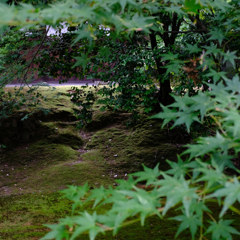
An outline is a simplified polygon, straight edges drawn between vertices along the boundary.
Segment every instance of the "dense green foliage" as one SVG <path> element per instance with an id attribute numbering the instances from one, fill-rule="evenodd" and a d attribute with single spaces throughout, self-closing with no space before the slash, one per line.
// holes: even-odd
<path id="1" fill-rule="evenodd" d="M 239 69 L 239 39 L 240 3 L 236 0 L 202 0 L 148 1 L 120 0 L 76 1 L 71 0 L 58 2 L 47 7 L 42 8 L 24 4 L 17 8 L 1 4 L 0 25 L 24 26 L 30 28 L 40 24 L 49 24 L 56 26 L 65 21 L 71 26 L 77 26 L 75 34 L 75 43 L 82 47 L 83 43 L 88 43 L 77 56 L 78 48 L 73 53 L 74 63 L 82 72 L 89 71 L 94 65 L 93 75 L 100 66 L 99 76 L 108 81 L 113 88 L 103 88 L 101 93 L 111 98 L 101 99 L 109 107 L 121 108 L 133 112 L 142 102 L 146 112 L 150 112 L 157 99 L 162 103 L 162 112 L 154 116 L 163 120 L 163 125 L 175 126 L 184 125 L 189 132 L 194 121 L 203 124 L 208 120 L 218 129 L 213 136 L 201 137 L 194 143 L 188 145 L 187 150 L 178 157 L 178 162 L 169 162 L 170 170 L 161 171 L 161 164 L 152 169 L 144 167 L 144 171 L 133 174 L 125 181 L 119 179 L 117 188 L 100 188 L 89 191 L 87 184 L 81 187 L 71 187 L 63 191 L 65 196 L 73 202 L 73 215 L 60 220 L 58 224 L 48 226 L 52 230 L 42 239 L 76 239 L 79 235 L 88 233 L 91 240 L 95 239 L 98 234 L 113 230 L 114 235 L 119 228 L 139 220 L 143 226 L 146 217 L 154 215 L 164 218 L 171 209 L 176 216 L 170 218 L 180 222 L 176 236 L 189 229 L 192 239 L 232 239 L 232 235 L 240 235 L 232 219 L 226 218 L 226 212 L 231 211 L 239 216 L 240 191 L 239 172 L 239 119 L 240 92 Z M 77 212 L 76 208 L 86 202 L 93 203 L 93 208 L 106 204 L 110 208 L 103 213 Z M 85 103 L 76 94 L 73 99 L 85 109 L 91 105 L 92 97 Z M 108 33 L 100 34 L 99 26 L 110 32 L 111 41 L 105 40 L 100 48 L 101 40 L 107 38 Z M 170 80 L 175 81 L 177 96 L 171 96 Z M 161 84 L 157 98 L 151 99 L 157 89 L 154 84 L 155 79 Z M 219 204 L 219 212 L 211 212 L 211 203 Z M 145 188 L 140 188 L 138 184 L 145 182 Z M 85 116 L 90 117 L 86 112 L 80 112 Z M 80 97 L 83 92 L 76 90 Z"/>
<path id="2" fill-rule="evenodd" d="M 175 119 L 173 127 L 184 123 L 188 129 L 194 121 L 200 121 L 199 117 L 211 117 L 219 129 L 214 136 L 200 137 L 195 144 L 190 144 L 185 152 L 178 158 L 178 162 L 169 162 L 170 167 L 169 171 L 161 171 L 159 165 L 152 169 L 144 167 L 144 171 L 133 174 L 126 180 L 118 180 L 116 188 L 101 188 L 92 190 L 89 195 L 89 189 L 86 184 L 82 187 L 72 187 L 63 191 L 66 198 L 73 202 L 73 216 L 63 219 L 56 225 L 48 226 L 53 230 L 42 239 L 74 239 L 82 233 L 89 232 L 90 239 L 95 239 L 96 235 L 105 231 L 112 231 L 116 233 L 119 228 L 139 220 L 144 225 L 145 218 L 156 214 L 162 218 L 172 208 L 177 216 L 169 218 L 181 222 L 176 236 L 185 230 L 190 230 L 193 239 L 211 236 L 211 239 L 232 239 L 232 234 L 240 234 L 229 219 L 225 219 L 225 212 L 230 211 L 239 216 L 240 191 L 240 182 L 237 176 L 239 163 L 238 154 L 240 150 L 239 139 L 239 113 L 238 109 L 240 104 L 238 95 L 240 87 L 239 77 L 235 76 L 233 80 L 225 80 L 226 87 L 221 83 L 216 85 L 210 84 L 212 91 L 205 93 L 200 93 L 191 98 L 187 96 L 174 98 L 176 102 L 169 106 L 164 108 L 164 112 L 160 113 L 154 117 L 165 119 L 165 123 Z M 75 209 L 78 205 L 84 204 L 88 202 L 93 203 L 93 208 L 110 204 L 110 209 L 103 214 L 83 212 L 79 214 Z M 211 211 L 211 203 L 219 204 L 219 210 L 217 214 Z M 137 185 L 145 181 L 147 186 L 143 189 Z M 204 104 L 199 105 L 199 99 L 204 100 Z M 132 217 L 138 217 L 134 221 Z"/>

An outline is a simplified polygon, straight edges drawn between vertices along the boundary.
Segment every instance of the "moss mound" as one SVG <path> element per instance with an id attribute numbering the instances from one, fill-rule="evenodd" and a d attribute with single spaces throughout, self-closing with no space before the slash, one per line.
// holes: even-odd
<path id="1" fill-rule="evenodd" d="M 129 115 L 128 113 L 124 113 L 107 111 L 97 111 L 93 114 L 93 118 L 91 122 L 86 125 L 85 130 L 90 131 L 95 131 L 112 126 L 113 125 L 119 124 L 123 124 L 129 117 Z"/>
<path id="2" fill-rule="evenodd" d="M 84 143 L 83 139 L 82 139 L 77 130 L 75 126 L 75 122 L 74 122 L 71 124 L 68 123 L 70 122 L 49 122 L 47 123 L 42 123 L 43 126 L 46 126 L 49 130 L 49 134 L 46 138 L 50 143 L 54 143 L 67 145 L 70 146 L 75 149 L 79 149 Z"/>
<path id="3" fill-rule="evenodd" d="M 66 111 L 56 111 L 58 112 L 51 111 L 45 114 L 43 111 L 40 110 L 30 114 L 27 112 L 19 112 L 8 118 L 1 121 L 0 124 L 0 129 L 1 133 L 0 138 L 0 143 L 9 146 L 7 147 L 12 147 L 18 145 L 43 138 L 47 136 L 53 132 L 50 131 L 54 129 L 52 129 L 46 125 L 42 124 L 42 122 L 47 121 L 47 122 L 52 121 L 65 121 L 72 122 L 77 121 L 72 112 Z"/>
<path id="4" fill-rule="evenodd" d="M 8 240 L 28 240 L 39 239 L 47 233 L 48 228 L 42 225 L 45 224 L 51 224 L 55 223 L 57 219 L 61 218 L 67 215 L 71 215 L 71 202 L 62 198 L 60 194 L 56 193 L 49 194 L 28 194 L 17 196 L 0 197 L 0 215 L 1 219 L 0 226 L 0 233 L 1 239 Z M 144 227 L 141 227 L 139 221 L 127 227 L 122 228 L 116 236 L 112 236 L 112 232 L 109 232 L 105 235 L 99 235 L 96 240 L 111 240 L 116 239 L 123 240 L 127 239 L 136 240 L 156 240 L 154 239 L 163 240 L 172 240 L 177 227 L 175 221 L 170 221 L 162 220 L 157 217 L 152 217 L 147 219 Z M 90 212 L 92 211 L 91 206 L 85 205 L 78 210 L 85 210 Z M 190 239 L 190 235 L 181 235 L 181 240 Z M 86 235 L 81 237 L 81 239 L 86 240 L 90 238 Z M 104 211 L 104 207 L 101 207 L 100 211 Z"/>
<path id="5" fill-rule="evenodd" d="M 42 224 L 50 223 L 54 223 L 57 219 L 62 217 L 67 214 L 71 214 L 71 206 L 69 201 L 65 199 L 62 199 L 60 194 L 56 193 L 52 193 L 50 194 L 41 195 L 39 194 L 32 194 L 3 197 L 0 198 L 0 233 L 1 239 L 8 240 L 25 240 L 39 239 L 49 230 Z"/>
<path id="6" fill-rule="evenodd" d="M 34 107 L 29 105 L 23 106 L 19 110 L 15 110 L 11 115 L 6 118 L 1 119 L 0 124 L 0 144 L 4 144 L 8 147 L 18 146 L 22 144 L 38 140 L 44 138 L 50 134 L 51 129 L 41 123 L 44 122 L 49 122 L 58 121 L 73 122 L 77 120 L 74 114 L 74 106 L 69 97 L 60 93 L 66 93 L 69 88 L 60 88 L 57 90 L 53 88 L 40 88 L 36 90 L 45 98 L 39 98 L 40 104 Z M 27 88 L 22 89 L 24 95 L 27 91 Z M 6 89 L 6 91 L 13 91 L 13 89 Z"/>
<path id="7" fill-rule="evenodd" d="M 181 152 L 182 148 L 182 144 L 186 143 L 189 139 L 188 135 L 181 129 L 171 131 L 167 128 L 161 129 L 161 124 L 159 121 L 149 120 L 146 119 L 143 123 L 138 125 L 135 129 L 128 129 L 122 125 L 114 126 L 96 132 L 89 141 L 86 146 L 89 149 L 100 149 L 104 157 L 106 166 L 112 171 L 121 175 L 127 173 L 136 171 L 141 169 L 142 164 L 153 168 L 158 163 L 160 163 L 160 168 L 164 170 L 168 168 L 168 165 L 165 160 L 168 159 L 173 161 L 176 160 L 176 154 Z M 179 142 L 183 143 L 179 144 Z"/>
<path id="8" fill-rule="evenodd" d="M 82 155 L 77 151 L 66 145 L 50 143 L 42 141 L 40 141 L 25 147 L 20 147 L 11 152 L 7 152 L 1 155 L 0 162 L 0 168 L 2 173 L 0 176 L 0 188 L 2 191 L 1 195 L 21 194 L 35 192 L 51 192 L 61 190 L 71 184 L 77 185 L 81 185 L 87 182 L 92 186 L 108 185 L 112 181 L 107 174 L 103 164 L 103 158 L 99 152 L 95 151 L 88 152 Z"/>

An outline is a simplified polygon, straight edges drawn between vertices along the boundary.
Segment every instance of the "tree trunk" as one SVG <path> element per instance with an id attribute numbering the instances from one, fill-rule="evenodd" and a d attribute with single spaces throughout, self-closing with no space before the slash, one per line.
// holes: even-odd
<path id="1" fill-rule="evenodd" d="M 171 88 L 170 82 L 170 78 L 163 80 L 163 76 L 164 76 L 166 72 L 166 68 L 163 68 L 163 64 L 160 57 L 156 56 L 155 55 L 155 60 L 157 68 L 158 74 L 158 78 L 160 86 L 160 89 L 158 93 L 158 100 L 160 104 L 164 105 L 168 105 L 172 103 L 173 103 L 173 97 L 170 95 L 172 91 Z M 151 44 L 152 50 L 156 50 L 158 48 L 157 46 L 156 35 L 152 32 L 150 35 Z"/>
<path id="2" fill-rule="evenodd" d="M 182 22 L 182 19 L 178 19 L 178 15 L 174 13 L 172 17 L 172 18 L 167 14 L 168 15 L 159 16 L 162 21 L 164 25 L 163 26 L 164 33 L 163 34 L 159 34 L 163 41 L 165 45 L 165 47 L 170 47 L 174 45 L 180 26 Z M 164 105 L 168 105 L 174 102 L 174 98 L 170 95 L 172 91 L 171 88 L 170 79 L 170 75 L 166 77 L 168 78 L 163 79 L 163 77 L 166 73 L 166 68 L 164 68 L 163 62 L 162 62 L 160 57 L 159 56 L 155 56 L 155 60 L 159 76 L 158 77 L 160 86 L 160 90 L 158 94 L 158 99 L 160 104 Z M 156 37 L 157 32 L 151 31 L 150 36 L 150 38 L 152 50 L 158 50 L 158 49 Z M 169 34 L 169 28 L 171 25 L 172 32 L 173 33 Z"/>

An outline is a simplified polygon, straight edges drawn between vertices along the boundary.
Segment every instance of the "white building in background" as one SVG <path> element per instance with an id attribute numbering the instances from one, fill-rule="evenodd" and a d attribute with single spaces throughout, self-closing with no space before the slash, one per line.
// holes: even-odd
<path id="1" fill-rule="evenodd" d="M 66 22 L 64 23 L 59 24 L 62 26 L 58 28 L 53 28 L 51 25 L 50 28 L 48 32 L 47 36 L 55 35 L 59 36 L 63 34 L 68 32 L 68 28 L 69 26 Z M 46 26 L 46 28 L 47 30 L 49 26 Z"/>

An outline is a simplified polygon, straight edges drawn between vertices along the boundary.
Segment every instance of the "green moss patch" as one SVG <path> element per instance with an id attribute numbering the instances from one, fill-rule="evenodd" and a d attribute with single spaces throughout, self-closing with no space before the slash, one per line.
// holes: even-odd
<path id="1" fill-rule="evenodd" d="M 47 167 L 52 166 L 59 162 L 70 161 L 68 160 L 74 161 L 78 159 L 79 153 L 71 148 L 71 147 L 59 144 L 50 144 L 43 141 L 40 141 L 33 144 L 23 146 L 19 147 L 13 151 L 6 152 L 0 156 L 0 170 L 1 168 L 0 183 L 1 195 L 17 194 L 21 194 L 27 192 L 37 192 L 41 187 L 41 181 L 37 183 L 33 188 L 29 188 L 29 182 L 34 178 L 39 175 L 39 171 Z"/>
<path id="2" fill-rule="evenodd" d="M 39 194 L 32 194 L 3 197 L 0 198 L 0 239 L 9 240 L 25 240 L 40 239 L 48 230 L 43 224 L 56 222 L 56 219 L 63 217 L 67 214 L 71 214 L 71 205 L 69 201 L 65 199 L 62 199 L 60 194 L 56 193 L 52 193 L 50 194 L 41 195 Z"/>
<path id="3" fill-rule="evenodd" d="M 161 129 L 161 123 L 158 121 L 150 120 L 146 120 L 134 129 L 128 129 L 122 125 L 116 125 L 96 132 L 89 141 L 86 146 L 89 149 L 99 149 L 103 154 L 106 166 L 113 175 L 120 174 L 120 176 L 124 175 L 125 173 L 134 172 L 141 169 L 144 163 L 146 166 L 153 167 L 160 162 L 160 169 L 167 169 L 168 165 L 165 160 L 167 159 L 172 160 L 176 160 L 176 155 L 181 152 L 183 146 L 179 142 L 183 143 L 188 141 L 189 139 L 186 133 L 180 129 L 172 131 L 167 128 Z"/>
<path id="4" fill-rule="evenodd" d="M 72 122 L 48 122 L 46 123 L 42 123 L 42 125 L 48 127 L 49 129 L 49 134 L 46 138 L 50 143 L 54 143 L 67 145 L 70 146 L 75 149 L 79 149 L 83 144 L 84 142 L 76 128 L 74 121 L 73 124 L 66 124 Z"/>
<path id="5" fill-rule="evenodd" d="M 3 195 L 20 194 L 34 192 L 50 192 L 59 190 L 67 187 L 67 185 L 81 185 L 88 181 L 91 186 L 109 185 L 111 181 L 107 174 L 103 164 L 103 158 L 99 152 L 90 152 L 82 155 L 77 151 L 66 145 L 58 144 L 52 144 L 40 141 L 25 147 L 20 147 L 13 152 L 7 153 L 1 157 L 1 163 L 0 168 L 2 172 L 0 179 L 1 184 L 0 187 Z"/>
<path id="6" fill-rule="evenodd" d="M 63 199 L 61 195 L 57 193 L 53 193 L 49 194 L 27 194 L 18 196 L 0 197 L 0 238 L 6 240 L 28 240 L 39 239 L 48 232 L 48 228 L 42 224 L 53 224 L 57 222 L 57 219 L 64 217 L 67 215 L 71 216 L 71 205 L 70 201 Z M 109 232 L 104 235 L 99 235 L 98 240 L 111 240 L 116 239 L 123 240 L 127 239 L 136 240 L 147 240 L 145 239 L 153 240 L 157 239 L 162 240 L 172 240 L 177 229 L 176 222 L 172 221 L 162 220 L 157 217 L 150 217 L 146 222 L 144 227 L 140 227 L 140 222 L 137 222 L 121 229 L 116 236 L 112 236 L 112 232 Z M 92 211 L 91 206 L 83 206 L 80 210 Z M 189 235 L 181 235 L 181 240 L 190 239 Z M 80 239 L 87 240 L 90 238 L 86 235 L 82 235 Z M 102 207 L 99 211 L 104 211 Z"/>
<path id="7" fill-rule="evenodd" d="M 28 187 L 34 189 L 38 188 L 40 192 L 41 191 L 46 191 L 50 192 L 60 190 L 65 188 L 69 185 L 82 185 L 87 182 L 88 182 L 90 186 L 94 187 L 98 187 L 101 185 L 107 185 L 112 182 L 106 174 L 105 170 L 101 163 L 97 162 L 99 157 L 101 162 L 102 161 L 101 157 L 94 156 L 94 162 L 90 153 L 87 157 L 86 154 L 84 157 L 74 161 L 66 161 L 47 167 L 42 170 L 38 171 L 38 173 L 30 177 L 28 183 Z"/>
<path id="8" fill-rule="evenodd" d="M 129 114 L 127 113 L 123 113 L 107 111 L 98 111 L 94 112 L 92 121 L 86 125 L 85 130 L 90 131 L 96 131 L 104 128 L 109 127 L 113 125 L 118 125 L 116 124 L 124 125 L 124 121 L 125 121 L 129 118 Z"/>
<path id="9" fill-rule="evenodd" d="M 40 104 L 36 106 L 24 105 L 20 109 L 12 111 L 13 113 L 0 121 L 0 132 L 2 133 L 0 136 L 0 144 L 4 144 L 8 147 L 13 147 L 21 144 L 38 140 L 48 135 L 50 129 L 43 126 L 42 121 L 46 122 L 57 121 L 73 122 L 77 120 L 74 114 L 74 104 L 70 101 L 70 97 L 66 96 L 67 90 L 69 88 L 59 88 L 54 90 L 51 88 L 40 88 L 36 90 L 45 98 L 40 99 Z M 23 93 L 27 91 L 27 89 L 22 89 Z M 8 89 L 5 91 L 13 91 L 12 89 Z"/>

